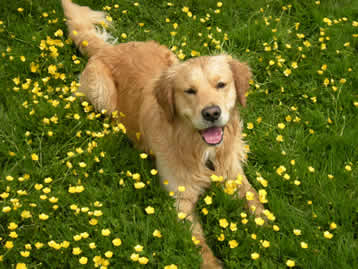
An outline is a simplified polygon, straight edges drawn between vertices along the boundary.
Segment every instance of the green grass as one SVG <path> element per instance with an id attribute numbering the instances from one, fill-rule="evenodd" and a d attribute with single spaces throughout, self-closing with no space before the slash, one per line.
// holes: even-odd
<path id="1" fill-rule="evenodd" d="M 250 64 L 254 76 L 248 98 L 248 107 L 240 109 L 250 150 L 245 171 L 252 184 L 258 189 L 266 189 L 269 201 L 265 206 L 276 216 L 276 220 L 265 226 L 257 226 L 252 216 L 243 224 L 244 203 L 235 200 L 214 184 L 199 202 L 197 208 L 209 245 L 227 268 L 285 268 L 288 260 L 294 261 L 297 268 L 354 268 L 358 262 L 358 152 L 358 26 L 358 5 L 357 1 L 286 1 L 226 1 L 220 9 L 215 1 L 175 1 L 171 7 L 164 1 L 138 1 L 139 7 L 131 1 L 89 1 L 75 1 L 101 11 L 106 5 L 116 27 L 112 32 L 121 42 L 153 39 L 174 49 L 180 57 L 190 58 L 192 51 L 205 55 L 226 52 Z M 0 225 L 0 268 L 20 268 L 24 264 L 29 268 L 91 268 L 97 264 L 114 268 L 161 268 L 173 264 L 180 268 L 199 268 L 201 260 L 198 249 L 192 242 L 189 223 L 177 220 L 172 198 L 160 188 L 157 175 L 150 174 L 155 165 L 148 159 L 143 160 L 123 133 L 116 128 L 117 122 L 87 108 L 78 100 L 69 100 L 87 61 L 68 40 L 60 1 L 3 0 L 0 4 Z M 142 189 L 134 189 L 134 180 L 127 171 L 139 173 L 146 186 Z M 48 37 L 62 41 L 53 45 L 58 54 L 51 57 L 51 39 L 42 51 L 39 44 Z M 220 218 L 237 224 L 237 230 L 218 226 Z M 146 266 L 131 259 L 133 252 L 149 259 Z M 121 238 L 122 245 L 115 247 L 111 241 L 116 238 Z M 144 209 L 151 205 L 156 211 L 149 216 Z M 229 248 L 229 240 L 237 240 L 237 248 Z M 53 64 L 58 70 L 50 75 L 47 68 Z M 258 182 L 260 176 L 268 181 L 266 188 Z M 214 202 L 207 206 L 203 198 L 208 195 Z M 69 186 L 80 186 L 77 193 L 70 192 Z M 192 18 L 182 10 L 185 5 L 191 10 Z M 88 258 L 87 265 L 80 265 L 80 257 Z M 162 238 L 152 236 L 155 229 L 160 231 Z M 110 236 L 102 235 L 102 229 L 110 229 Z M 250 255 L 256 252 L 261 256 L 254 261 Z M 270 242 L 268 249 L 262 246 L 263 239 Z M 328 230 L 333 236 L 330 240 L 323 235 Z M 80 255 L 73 254 L 73 248 L 81 248 Z M 134 249 L 135 245 L 144 246 L 140 253 Z M 43 213 L 49 217 L 46 221 L 38 217 Z M 293 229 L 301 229 L 301 235 L 295 235 Z M 60 28 L 65 35 L 54 36 Z M 38 67 L 31 73 L 31 63 Z M 96 225 L 89 224 L 92 219 L 98 220 Z M 279 166 L 287 170 L 280 175 Z M 280 134 L 283 138 L 282 143 L 276 140 Z M 307 248 L 301 248 L 301 242 L 307 243 Z M 284 123 L 286 128 L 279 128 L 278 123 Z M 209 211 L 207 215 L 202 213 L 203 207 Z M 89 243 L 95 243 L 97 248 L 91 248 Z M 13 82 L 18 77 L 18 86 Z M 272 229 L 277 224 L 279 231 Z"/>

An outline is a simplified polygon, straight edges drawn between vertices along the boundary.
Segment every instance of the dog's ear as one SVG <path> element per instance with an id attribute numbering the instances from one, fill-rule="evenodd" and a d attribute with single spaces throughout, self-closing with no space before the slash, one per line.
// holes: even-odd
<path id="1" fill-rule="evenodd" d="M 167 72 L 163 72 L 157 81 L 155 82 L 154 87 L 154 94 L 157 101 L 160 106 L 163 110 L 167 118 L 168 122 L 172 122 L 174 121 L 175 111 L 174 94 L 173 83 L 172 79 L 168 73 Z"/>
<path id="2" fill-rule="evenodd" d="M 248 90 L 249 86 L 249 81 L 251 78 L 252 74 L 247 64 L 239 62 L 240 61 L 231 58 L 230 60 L 229 58 L 229 64 L 232 72 L 236 90 L 237 92 L 237 97 L 242 106 L 246 106 L 246 94 Z"/>

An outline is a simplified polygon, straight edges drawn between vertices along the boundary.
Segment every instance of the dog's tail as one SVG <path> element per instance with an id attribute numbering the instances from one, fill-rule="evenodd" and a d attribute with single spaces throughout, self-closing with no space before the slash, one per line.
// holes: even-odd
<path id="1" fill-rule="evenodd" d="M 104 12 L 91 10 L 88 6 L 80 6 L 71 2 L 71 0 L 62 0 L 62 4 L 64 11 L 69 32 L 69 36 L 80 50 L 82 54 L 87 54 L 89 56 L 93 55 L 100 49 L 107 46 L 111 46 L 110 40 L 114 38 L 103 29 L 101 29 L 95 26 L 99 24 L 103 26 L 108 26 L 109 24 L 106 20 L 106 15 Z"/>

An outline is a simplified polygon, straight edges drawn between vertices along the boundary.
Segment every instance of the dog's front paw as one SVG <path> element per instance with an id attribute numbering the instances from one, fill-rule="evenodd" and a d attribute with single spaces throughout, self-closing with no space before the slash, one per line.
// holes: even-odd
<path id="1" fill-rule="evenodd" d="M 265 208 L 264 207 L 262 203 L 258 200 L 250 200 L 252 201 L 248 201 L 248 205 L 250 212 L 251 213 L 257 217 L 261 217 L 266 219 L 266 217 L 264 213 Z"/>
<path id="2" fill-rule="evenodd" d="M 204 257 L 203 255 L 203 262 L 201 266 L 201 269 L 223 269 L 222 262 L 215 257 L 214 256 L 208 257 Z"/>
<path id="3" fill-rule="evenodd" d="M 201 252 L 203 261 L 201 267 L 201 269 L 221 269 L 223 268 L 222 263 L 220 260 L 215 257 L 213 253 L 210 249 L 206 244 L 203 244 L 202 247 Z"/>

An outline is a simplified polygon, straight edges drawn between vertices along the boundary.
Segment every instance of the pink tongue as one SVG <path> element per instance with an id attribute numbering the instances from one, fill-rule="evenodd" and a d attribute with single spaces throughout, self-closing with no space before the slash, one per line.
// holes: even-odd
<path id="1" fill-rule="evenodd" d="M 201 132 L 202 137 L 203 137 L 206 142 L 206 143 L 211 144 L 218 144 L 222 139 L 222 137 L 223 133 L 222 128 L 218 127 L 213 127 L 206 129 L 202 131 Z"/>

